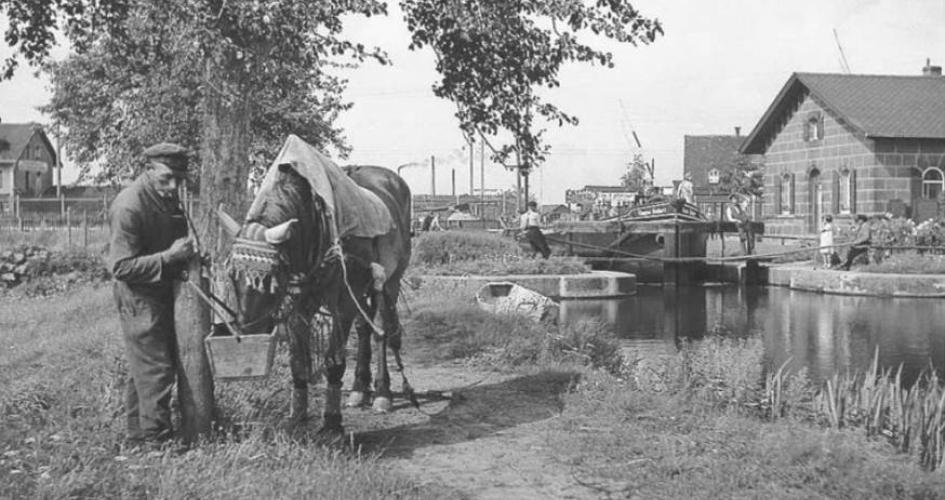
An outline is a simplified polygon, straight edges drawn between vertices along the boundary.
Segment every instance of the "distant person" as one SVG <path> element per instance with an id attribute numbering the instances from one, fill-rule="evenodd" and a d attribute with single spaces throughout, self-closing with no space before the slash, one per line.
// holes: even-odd
<path id="1" fill-rule="evenodd" d="M 536 252 L 540 253 L 544 259 L 548 259 L 551 252 L 546 240 L 540 228 L 540 216 L 537 209 L 537 202 L 531 201 L 527 203 L 528 210 L 521 215 L 520 222 L 520 228 L 524 233 L 532 248 Z"/>
<path id="2" fill-rule="evenodd" d="M 431 222 L 429 228 L 430 231 L 442 231 L 444 230 L 440 223 L 439 218 L 439 214 L 434 214 L 431 220 Z"/>
<path id="3" fill-rule="evenodd" d="M 677 198 L 687 201 L 685 202 L 693 205 L 694 201 L 692 177 L 691 173 L 687 172 L 684 176 L 684 178 L 678 185 L 675 193 Z"/>
<path id="4" fill-rule="evenodd" d="M 820 252 L 823 262 L 823 267 L 826 269 L 832 267 L 832 257 L 834 253 L 834 233 L 835 229 L 832 216 L 828 214 L 824 218 L 824 223 L 821 229 L 820 236 Z"/>
<path id="5" fill-rule="evenodd" d="M 423 217 L 421 227 L 421 231 L 424 232 L 430 231 L 434 219 L 433 212 L 427 214 L 427 215 Z"/>
<path id="6" fill-rule="evenodd" d="M 754 250 L 754 237 L 751 226 L 751 217 L 748 211 L 748 201 L 747 197 L 737 194 L 732 194 L 729 198 L 729 203 L 727 209 L 727 216 L 728 220 L 735 222 L 738 233 L 743 255 L 752 255 Z"/>
<path id="7" fill-rule="evenodd" d="M 847 258 L 842 267 L 845 270 L 849 270 L 854 260 L 862 255 L 867 257 L 867 263 L 868 261 L 867 255 L 871 241 L 871 227 L 865 214 L 857 214 L 855 221 L 855 235 L 847 254 Z"/>
<path id="8" fill-rule="evenodd" d="M 186 177 L 188 164 L 187 150 L 177 144 L 161 143 L 146 149 L 143 154 L 149 161 L 147 169 L 117 195 L 109 208 L 110 238 L 107 266 L 114 279 L 114 293 L 123 334 L 128 370 L 125 392 L 127 439 L 131 445 L 150 445 L 169 440 L 173 435 L 170 403 L 177 372 L 173 282 L 180 279 L 184 264 L 196 254 L 193 240 L 187 237 L 187 225 L 178 195 L 178 187 Z"/>

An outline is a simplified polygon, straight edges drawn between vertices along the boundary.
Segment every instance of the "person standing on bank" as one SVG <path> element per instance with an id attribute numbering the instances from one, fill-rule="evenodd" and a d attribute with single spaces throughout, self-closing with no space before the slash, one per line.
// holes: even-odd
<path id="1" fill-rule="evenodd" d="M 751 225 L 751 216 L 748 211 L 748 198 L 744 196 L 736 193 L 729 196 L 729 204 L 727 208 L 727 216 L 729 220 L 736 223 L 740 242 L 742 249 L 744 255 L 752 255 L 754 251 L 754 237 Z"/>
<path id="2" fill-rule="evenodd" d="M 107 264 L 114 279 L 114 294 L 125 344 L 128 369 L 125 393 L 127 439 L 132 444 L 160 443 L 172 437 L 170 402 L 172 389 L 176 381 L 176 338 L 174 328 L 174 305 L 173 280 L 179 279 L 187 261 L 196 254 L 193 241 L 187 237 L 187 223 L 178 198 L 178 188 L 186 177 L 188 162 L 186 149 L 176 144 L 161 143 L 146 149 L 143 153 L 148 160 L 147 168 L 132 184 L 121 191 L 110 206 L 110 242 Z"/>
<path id="3" fill-rule="evenodd" d="M 540 228 L 540 216 L 537 209 L 537 203 L 531 200 L 527 204 L 528 210 L 522 214 L 520 221 L 520 229 L 523 231 L 533 250 L 540 253 L 544 259 L 548 259 L 551 252 L 546 240 Z"/>
<path id="4" fill-rule="evenodd" d="M 847 258 L 842 267 L 845 270 L 849 270 L 854 260 L 861 255 L 867 254 L 871 240 L 871 227 L 865 214 L 857 214 L 855 221 L 855 235 L 850 248 L 847 254 Z"/>
<path id="5" fill-rule="evenodd" d="M 824 269 L 829 269 L 831 266 L 831 258 L 834 252 L 834 228 L 831 215 L 825 215 L 824 220 L 825 221 L 820 232 L 820 251 L 823 261 L 823 265 Z"/>

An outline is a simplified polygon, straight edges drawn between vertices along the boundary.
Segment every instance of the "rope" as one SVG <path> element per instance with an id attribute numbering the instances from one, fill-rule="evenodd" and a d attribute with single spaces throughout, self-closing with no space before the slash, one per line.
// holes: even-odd
<path id="1" fill-rule="evenodd" d="M 373 322 L 366 312 L 361 306 L 360 302 L 355 295 L 349 283 L 345 258 L 340 242 L 336 240 L 325 254 L 330 255 L 335 254 L 339 257 L 340 265 L 342 272 L 342 280 L 348 293 L 362 317 L 373 330 L 381 337 L 385 336 L 385 332 Z"/>

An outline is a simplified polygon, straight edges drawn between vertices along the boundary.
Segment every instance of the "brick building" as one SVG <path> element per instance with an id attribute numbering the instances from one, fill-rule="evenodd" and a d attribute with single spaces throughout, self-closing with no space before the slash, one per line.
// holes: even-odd
<path id="1" fill-rule="evenodd" d="M 945 82 L 940 67 L 927 65 L 920 76 L 859 75 L 796 73 L 791 76 L 742 145 L 741 153 L 765 155 L 765 187 L 763 210 L 767 234 L 800 234 L 817 232 L 822 215 L 831 214 L 843 221 L 860 212 L 868 215 L 887 212 L 923 220 L 938 213 L 945 181 Z"/>

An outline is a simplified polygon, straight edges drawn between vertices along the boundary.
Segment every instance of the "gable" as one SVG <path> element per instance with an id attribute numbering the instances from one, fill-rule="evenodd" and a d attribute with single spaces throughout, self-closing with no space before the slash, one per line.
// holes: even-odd
<path id="1" fill-rule="evenodd" d="M 36 140 L 40 141 L 47 151 L 54 165 L 56 156 L 55 150 L 40 125 L 34 123 L 22 124 L 6 124 L 0 123 L 0 162 L 14 162 L 21 158 L 31 143 Z"/>
<path id="2" fill-rule="evenodd" d="M 945 139 L 945 78 L 937 76 L 846 75 L 836 74 L 795 73 L 788 80 L 746 140 L 742 147 L 742 153 L 765 154 L 769 143 L 803 99 L 809 95 L 840 121 L 857 133 L 870 138 Z"/>
<path id="3" fill-rule="evenodd" d="M 692 136 L 686 135 L 684 139 L 684 173 L 691 173 L 693 177 L 693 185 L 700 186 L 708 184 L 708 174 L 711 169 L 717 169 L 720 173 L 730 166 L 741 156 L 739 152 L 741 145 L 745 140 L 745 136 L 731 135 L 718 135 Z"/>

